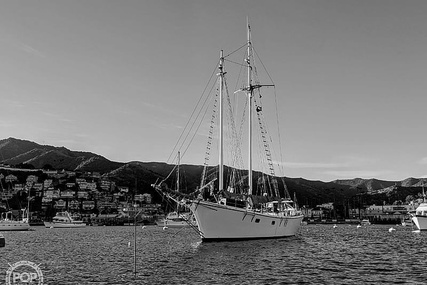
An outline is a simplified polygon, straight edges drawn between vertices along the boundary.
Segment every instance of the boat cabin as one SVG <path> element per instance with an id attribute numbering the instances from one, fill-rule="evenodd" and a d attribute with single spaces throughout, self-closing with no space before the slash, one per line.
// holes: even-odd
<path id="1" fill-rule="evenodd" d="M 415 214 L 418 216 L 427 216 L 427 203 L 421 203 L 417 209 L 416 210 Z"/>

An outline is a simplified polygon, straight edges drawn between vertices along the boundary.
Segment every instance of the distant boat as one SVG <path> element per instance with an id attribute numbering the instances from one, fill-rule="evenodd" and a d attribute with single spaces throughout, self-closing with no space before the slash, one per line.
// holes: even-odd
<path id="1" fill-rule="evenodd" d="M 168 228 L 170 227 L 173 228 L 187 227 L 192 226 L 196 226 L 196 223 L 194 217 L 191 212 L 187 211 L 188 212 L 180 212 L 179 210 L 180 202 L 175 199 L 170 199 L 176 203 L 176 210 L 167 214 L 166 217 L 160 219 L 156 221 L 156 225 Z M 176 172 L 176 178 L 177 176 L 176 184 L 176 188 L 175 192 L 180 192 L 180 152 L 178 152 L 178 162 L 176 166 L 177 171 Z"/>
<path id="2" fill-rule="evenodd" d="M 260 85 L 257 70 L 254 65 L 255 59 L 255 52 L 252 45 L 250 27 L 248 23 L 247 28 L 247 39 L 243 64 L 238 65 L 247 69 L 247 79 L 242 88 L 235 92 L 243 92 L 246 96 L 246 107 L 242 117 L 242 124 L 248 122 L 248 136 L 246 142 L 241 142 L 241 132 L 234 121 L 235 111 L 230 105 L 224 63 L 227 56 L 220 52 L 218 71 L 218 91 L 214 106 L 214 110 L 209 131 L 208 144 L 205 155 L 205 164 L 199 188 L 190 195 L 182 195 L 178 200 L 189 206 L 194 215 L 197 222 L 198 232 L 203 241 L 218 241 L 278 238 L 295 236 L 300 228 L 303 217 L 302 213 L 290 197 L 283 179 L 284 190 L 280 194 L 279 187 L 279 180 L 275 172 L 270 146 L 271 138 L 267 132 L 261 100 L 262 96 L 259 89 L 264 86 L 275 86 L 273 85 Z M 255 117 L 259 128 L 259 154 L 260 160 L 268 174 L 263 172 L 258 179 L 256 188 L 253 177 L 253 141 L 253 134 Z M 216 178 L 208 174 L 207 168 L 213 136 L 212 130 L 217 122 L 219 127 L 218 136 L 218 169 L 215 174 Z M 248 159 L 247 170 L 241 171 L 244 167 L 241 152 L 241 145 L 248 145 Z M 224 146 L 231 152 L 227 156 L 233 164 L 230 171 L 226 171 L 224 163 Z M 179 195 L 175 191 L 167 190 L 162 185 L 166 179 L 154 186 L 161 193 L 168 191 L 168 196 Z M 228 122 L 229 132 L 224 132 L 225 118 Z"/>
<path id="3" fill-rule="evenodd" d="M 411 215 L 415 213 L 415 210 L 413 213 L 409 212 L 411 213 L 407 213 L 409 214 L 403 218 L 402 217 L 401 225 L 404 226 L 408 226 L 413 225 L 412 219 L 411 217 L 413 216 Z"/>
<path id="4" fill-rule="evenodd" d="M 360 223 L 361 226 L 371 225 L 370 221 L 367 219 L 363 219 Z"/>
<path id="5" fill-rule="evenodd" d="M 45 227 L 48 228 L 79 228 L 86 227 L 86 225 L 83 221 L 79 220 L 75 220 L 67 211 L 63 212 L 58 212 L 53 219 L 52 222 L 44 222 Z"/>
<path id="6" fill-rule="evenodd" d="M 173 228 L 188 227 L 192 225 L 196 227 L 196 223 L 194 217 L 191 212 L 186 212 L 180 213 L 173 211 L 175 212 L 172 212 L 168 213 L 166 217 L 156 221 L 156 225 L 164 227 L 165 226 L 169 228 Z"/>
<path id="7" fill-rule="evenodd" d="M 0 219 L 0 231 L 26 231 L 30 229 L 30 225 L 28 221 L 28 216 L 29 215 L 25 216 L 26 210 L 22 210 L 23 212 L 23 218 L 20 220 L 13 220 L 12 216 L 12 212 L 10 211 L 3 213 Z"/>
<path id="8" fill-rule="evenodd" d="M 416 214 L 411 214 L 413 223 L 414 223 L 418 230 L 422 231 L 426 231 L 427 229 L 427 204 L 425 196 L 424 188 L 424 184 L 423 186 L 422 191 L 423 198 L 423 202 L 416 208 L 415 213 Z"/>

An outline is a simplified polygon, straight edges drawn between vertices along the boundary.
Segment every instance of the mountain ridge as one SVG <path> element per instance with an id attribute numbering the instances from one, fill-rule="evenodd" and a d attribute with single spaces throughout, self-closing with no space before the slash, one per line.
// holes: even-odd
<path id="1" fill-rule="evenodd" d="M 151 188 L 151 184 L 161 180 L 168 176 L 175 166 L 162 162 L 142 162 L 138 161 L 122 162 L 111 161 L 104 157 L 95 153 L 80 151 L 72 151 L 62 146 L 58 147 L 47 145 L 41 145 L 34 142 L 9 137 L 0 141 L 0 164 L 16 166 L 31 166 L 37 169 L 48 168 L 60 170 L 98 172 L 103 175 L 114 179 L 124 185 L 129 185 L 137 183 L 145 188 Z M 401 181 L 386 181 L 373 178 L 369 179 L 356 178 L 350 179 L 338 179 L 328 182 L 298 178 L 283 177 L 290 194 L 296 193 L 299 199 L 303 199 L 302 203 L 313 204 L 327 201 L 344 200 L 357 195 L 367 194 L 374 195 L 378 194 L 391 196 L 395 192 L 414 194 L 424 183 L 424 179 L 410 177 Z M 191 165 L 185 164 L 180 166 L 182 171 L 185 175 L 185 181 L 188 186 L 186 191 L 190 192 L 199 186 L 201 174 L 203 169 L 203 165 Z M 254 172 L 254 179 L 259 176 L 260 172 Z M 406 197 L 399 197 L 399 193 L 394 194 L 402 200 Z"/>

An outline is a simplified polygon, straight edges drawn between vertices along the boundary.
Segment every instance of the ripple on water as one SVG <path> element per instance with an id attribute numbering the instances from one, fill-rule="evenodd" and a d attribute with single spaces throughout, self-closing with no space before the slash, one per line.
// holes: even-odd
<path id="1" fill-rule="evenodd" d="M 213 243 L 201 243 L 199 237 L 190 229 L 169 229 L 164 231 L 161 227 L 148 226 L 144 229 L 137 227 L 137 276 L 134 275 L 133 227 L 89 227 L 82 229 L 47 229 L 36 226 L 35 231 L 25 232 L 5 232 L 6 247 L 0 249 L 0 272 L 5 272 L 10 264 L 22 260 L 28 260 L 40 265 L 47 284 L 245 284 L 425 284 L 427 279 L 425 257 L 427 253 L 426 233 L 413 233 L 410 227 L 395 227 L 396 231 L 390 233 L 387 226 L 373 225 L 357 229 L 354 225 L 338 225 L 337 229 L 329 225 L 309 225 L 303 227 L 296 237 L 282 239 Z"/>

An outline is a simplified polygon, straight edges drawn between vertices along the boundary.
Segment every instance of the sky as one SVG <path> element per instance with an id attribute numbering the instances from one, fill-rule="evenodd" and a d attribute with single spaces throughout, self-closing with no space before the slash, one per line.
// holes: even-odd
<path id="1" fill-rule="evenodd" d="M 42 0 L 34 1 L 0 0 L 0 139 L 11 137 L 33 141 L 40 144 L 63 146 L 71 150 L 93 152 L 115 161 L 167 161 L 184 127 L 218 60 L 220 49 L 230 52 L 246 43 L 246 17 L 251 23 L 253 42 L 274 82 L 279 101 L 282 156 L 285 176 L 326 181 L 355 178 L 401 180 L 410 177 L 427 177 L 426 121 L 427 87 L 427 1 L 421 0 L 263 0 L 210 1 L 206 0 L 154 1 L 106 0 L 72 1 Z M 204 151 L 184 156 L 182 163 L 204 164 Z"/>

